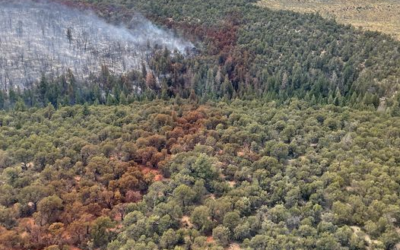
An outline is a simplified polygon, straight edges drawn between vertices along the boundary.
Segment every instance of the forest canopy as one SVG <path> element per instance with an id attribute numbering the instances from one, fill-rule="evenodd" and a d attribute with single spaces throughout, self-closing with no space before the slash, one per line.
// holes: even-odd
<path id="1" fill-rule="evenodd" d="M 0 239 L 3 249 L 66 249 L 73 246 L 83 249 L 219 249 L 239 245 L 244 249 L 362 249 L 369 247 L 376 249 L 391 249 L 400 239 L 397 232 L 400 225 L 399 173 L 400 151 L 399 118 L 372 111 L 362 111 L 332 105 L 314 106 L 294 98 L 279 106 L 275 102 L 257 101 L 212 102 L 202 105 L 180 99 L 168 101 L 136 102 L 130 105 L 110 106 L 84 106 L 64 107 L 56 110 L 50 105 L 45 108 L 1 113 L 0 142 L 0 232 Z"/>
<path id="2" fill-rule="evenodd" d="M 49 101 L 55 106 L 91 103 L 119 103 L 122 95 L 122 101 L 160 98 L 189 97 L 192 92 L 206 100 L 266 98 L 280 102 L 292 97 L 320 104 L 334 104 L 338 106 L 349 106 L 362 109 L 378 109 L 394 114 L 393 109 L 399 109 L 400 98 L 397 92 L 398 88 L 400 57 L 400 42 L 377 32 L 364 32 L 348 25 L 344 26 L 332 20 L 327 20 L 316 14 L 302 14 L 286 11 L 275 11 L 257 6 L 254 1 L 245 0 L 197 1 L 178 0 L 174 1 L 155 0 L 151 1 L 93 1 L 60 1 L 76 8 L 92 9 L 111 23 L 117 24 L 128 22 L 139 12 L 165 29 L 169 29 L 194 43 L 195 49 L 186 55 L 155 46 L 151 55 L 141 70 L 134 69 L 123 74 L 117 74 L 111 71 L 109 67 L 104 67 L 88 81 L 78 81 L 72 69 L 59 77 L 43 77 L 30 88 L 24 89 L 11 89 L 0 94 L 0 108 L 11 109 L 20 101 L 28 106 L 45 107 Z"/>
<path id="3" fill-rule="evenodd" d="M 63 4 L 73 8 L 92 10 L 110 24 L 124 24 L 140 13 L 164 30 L 190 41 L 195 48 L 182 52 L 155 45 L 146 46 L 146 58 L 140 66 L 119 74 L 106 65 L 102 65 L 100 71 L 83 81 L 72 68 L 57 76 L 42 75 L 40 79 L 22 88 L 11 86 L 0 90 L 0 250 L 44 249 L 49 250 L 141 250 L 306 249 L 326 250 L 395 249 L 400 243 L 400 96 L 397 92 L 400 73 L 400 42 L 377 32 L 366 32 L 325 19 L 315 14 L 300 14 L 287 11 L 275 11 L 257 6 L 254 0 L 134 0 L 58 0 Z M 63 39 L 74 39 L 68 28 Z"/>

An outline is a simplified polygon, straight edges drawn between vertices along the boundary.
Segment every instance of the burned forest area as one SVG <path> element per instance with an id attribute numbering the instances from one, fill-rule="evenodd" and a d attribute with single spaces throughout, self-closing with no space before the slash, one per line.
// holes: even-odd
<path id="1" fill-rule="evenodd" d="M 0 2 L 0 70 L 0 85 L 3 90 L 12 87 L 23 87 L 31 85 L 43 75 L 55 79 L 70 70 L 78 80 L 86 80 L 92 75 L 96 75 L 100 72 L 102 67 L 106 67 L 117 76 L 132 70 L 139 70 L 143 67 L 148 67 L 148 61 L 154 47 L 164 48 L 184 54 L 186 49 L 193 47 L 190 43 L 175 37 L 171 34 L 160 29 L 138 14 L 127 24 L 122 24 L 118 26 L 114 26 L 99 18 L 93 12 L 87 11 L 85 12 L 68 8 L 60 4 L 47 2 L 36 3 L 24 1 L 20 2 Z"/>

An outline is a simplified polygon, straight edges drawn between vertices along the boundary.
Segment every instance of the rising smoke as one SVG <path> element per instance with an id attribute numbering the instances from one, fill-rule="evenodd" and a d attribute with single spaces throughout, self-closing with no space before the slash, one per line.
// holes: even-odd
<path id="1" fill-rule="evenodd" d="M 170 32 L 160 29 L 140 15 L 135 15 L 130 24 L 128 29 L 123 26 L 115 26 L 107 23 L 92 13 L 83 12 L 53 3 L 43 2 L 39 3 L 28 1 L 6 2 L 0 0 L 0 87 L 5 88 L 12 86 L 18 86 L 23 87 L 40 78 L 42 74 L 53 76 L 58 76 L 71 69 L 77 78 L 84 79 L 100 71 L 102 65 L 107 65 L 112 72 L 120 74 L 133 69 L 139 69 L 144 64 L 154 46 L 165 47 L 172 51 L 178 51 L 183 54 L 189 48 L 193 48 L 192 44 L 174 36 Z"/>

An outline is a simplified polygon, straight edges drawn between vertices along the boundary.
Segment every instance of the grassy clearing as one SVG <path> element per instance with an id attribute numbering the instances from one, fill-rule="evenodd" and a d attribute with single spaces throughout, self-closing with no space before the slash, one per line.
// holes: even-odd
<path id="1" fill-rule="evenodd" d="M 349 24 L 369 30 L 382 32 L 391 35 L 400 41 L 400 2 L 391 0 L 382 0 L 378 1 L 374 0 L 261 0 L 258 4 L 261 6 L 270 8 L 276 10 L 289 10 L 302 13 L 314 13 L 319 12 L 323 17 L 330 18 L 334 18 L 339 22 L 345 24 Z"/>

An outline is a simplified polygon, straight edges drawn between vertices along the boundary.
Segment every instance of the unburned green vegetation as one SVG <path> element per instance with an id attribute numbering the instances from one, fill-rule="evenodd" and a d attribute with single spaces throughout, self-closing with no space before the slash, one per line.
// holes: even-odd
<path id="1" fill-rule="evenodd" d="M 126 106 L 82 106 L 66 107 L 55 110 L 51 107 L 1 113 L 0 142 L 0 192 L 0 239 L 3 249 L 40 249 L 51 246 L 55 249 L 71 246 L 87 249 L 220 249 L 238 244 L 244 249 L 350 249 L 390 249 L 399 241 L 398 228 L 400 224 L 399 173 L 400 151 L 400 119 L 371 111 L 360 111 L 331 105 L 320 107 L 293 99 L 280 106 L 273 102 L 236 100 L 231 103 L 222 102 L 199 105 L 194 101 L 178 100 L 136 103 Z"/>

